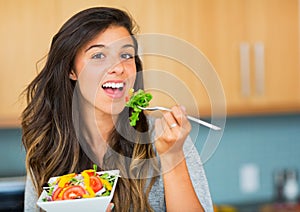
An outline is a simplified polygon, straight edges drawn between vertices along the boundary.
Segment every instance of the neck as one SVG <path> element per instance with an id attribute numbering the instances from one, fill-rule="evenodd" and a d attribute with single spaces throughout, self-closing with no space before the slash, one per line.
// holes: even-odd
<path id="1" fill-rule="evenodd" d="M 107 141 L 114 126 L 117 116 L 113 116 L 110 114 L 103 113 L 102 111 L 96 110 L 93 106 L 89 105 L 90 106 L 82 107 L 83 109 L 81 112 L 81 121 L 79 124 L 81 133 L 86 146 L 85 149 L 89 149 L 88 153 L 91 151 L 96 160 L 101 167 L 102 161 L 107 149 Z M 84 145 L 81 146 L 84 148 Z"/>

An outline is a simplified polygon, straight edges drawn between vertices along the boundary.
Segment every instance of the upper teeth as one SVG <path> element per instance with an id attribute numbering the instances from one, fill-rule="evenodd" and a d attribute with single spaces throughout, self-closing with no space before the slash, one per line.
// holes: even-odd
<path id="1" fill-rule="evenodd" d="M 121 82 L 121 83 L 108 82 L 108 83 L 103 84 L 102 87 L 106 88 L 110 87 L 111 88 L 120 88 L 124 87 L 124 83 Z"/>

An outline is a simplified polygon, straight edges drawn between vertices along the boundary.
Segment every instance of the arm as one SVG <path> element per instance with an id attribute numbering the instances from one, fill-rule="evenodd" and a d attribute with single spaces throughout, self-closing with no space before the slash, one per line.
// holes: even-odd
<path id="1" fill-rule="evenodd" d="M 200 211 L 204 211 L 201 205 L 195 192 L 190 178 L 185 160 L 182 160 L 172 169 L 163 174 L 163 177 L 165 192 L 166 205 L 167 211 L 195 211 L 199 212 Z M 168 162 L 162 160 L 162 167 L 167 167 L 169 166 Z M 181 156 L 183 156 L 183 152 L 182 154 Z"/>
<path id="2" fill-rule="evenodd" d="M 178 107 L 173 107 L 171 112 L 165 113 L 162 119 L 158 119 L 155 124 L 156 138 L 155 146 L 160 156 L 163 174 L 163 178 L 165 190 L 165 196 L 167 211 L 204 211 L 196 194 L 189 174 L 188 169 L 184 155 L 183 146 L 186 139 L 191 129 L 191 125 L 187 120 L 183 110 Z M 173 126 L 175 122 L 177 126 Z"/>

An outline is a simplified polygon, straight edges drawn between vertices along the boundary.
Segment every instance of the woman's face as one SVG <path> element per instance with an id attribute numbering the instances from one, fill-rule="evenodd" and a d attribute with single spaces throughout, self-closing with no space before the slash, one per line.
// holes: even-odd
<path id="1" fill-rule="evenodd" d="M 99 33 L 96 37 L 80 49 L 77 53 L 75 58 L 74 69 L 70 74 L 70 78 L 77 81 L 84 101 L 87 105 L 95 108 L 96 114 L 101 113 L 109 114 L 113 115 L 118 114 L 124 109 L 126 98 L 129 92 L 129 89 L 133 87 L 136 78 L 135 51 L 134 43 L 129 33 L 126 28 L 118 26 L 111 26 L 104 31 Z"/>

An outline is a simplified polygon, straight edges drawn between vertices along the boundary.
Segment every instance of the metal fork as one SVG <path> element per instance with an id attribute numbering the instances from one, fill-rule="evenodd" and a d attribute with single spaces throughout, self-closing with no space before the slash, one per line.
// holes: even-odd
<path id="1" fill-rule="evenodd" d="M 208 123 L 204 121 L 191 116 L 187 115 L 187 118 L 190 120 L 207 127 L 212 129 L 215 130 L 221 130 L 221 128 L 212 124 Z M 171 112 L 172 110 L 168 108 L 159 106 L 150 107 L 146 107 L 136 106 L 142 110 L 153 111 L 159 110 L 163 111 L 167 111 Z"/>

